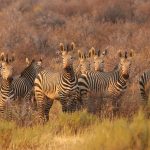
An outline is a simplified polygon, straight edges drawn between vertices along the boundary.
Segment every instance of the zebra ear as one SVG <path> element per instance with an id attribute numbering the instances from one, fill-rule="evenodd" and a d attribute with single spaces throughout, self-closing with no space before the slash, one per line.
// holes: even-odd
<path id="1" fill-rule="evenodd" d="M 84 53 L 83 58 L 86 59 L 86 53 Z"/>
<path id="2" fill-rule="evenodd" d="M 8 53 L 7 55 L 6 53 L 6 61 L 5 59 L 6 63 L 9 63 Z"/>
<path id="3" fill-rule="evenodd" d="M 4 61 L 4 52 L 2 52 L 0 56 L 0 60 L 3 61 Z"/>
<path id="4" fill-rule="evenodd" d="M 26 62 L 27 66 L 31 63 L 30 62 L 28 58 L 26 58 Z"/>
<path id="5" fill-rule="evenodd" d="M 39 61 L 42 62 L 43 60 L 41 57 Z"/>
<path id="6" fill-rule="evenodd" d="M 62 43 L 60 43 L 60 51 L 63 52 L 64 50 L 64 44 Z"/>
<path id="7" fill-rule="evenodd" d="M 97 55 L 99 56 L 97 57 L 100 57 L 101 52 L 99 48 Z"/>
<path id="8" fill-rule="evenodd" d="M 130 57 L 133 57 L 134 55 L 134 50 L 132 48 L 129 54 Z"/>
<path id="9" fill-rule="evenodd" d="M 129 52 L 125 51 L 125 56 L 126 60 L 128 57 L 128 53 Z"/>
<path id="10" fill-rule="evenodd" d="M 122 55 L 122 54 L 120 50 L 118 51 L 118 55 L 121 59 Z"/>
<path id="11" fill-rule="evenodd" d="M 13 53 L 11 60 L 11 62 L 15 61 L 15 54 Z"/>
<path id="12" fill-rule="evenodd" d="M 81 60 L 82 57 L 81 50 L 78 50 L 78 55 Z"/>
<path id="13" fill-rule="evenodd" d="M 42 62 L 43 60 L 43 56 L 40 56 L 40 60 L 38 61 Z"/>
<path id="14" fill-rule="evenodd" d="M 102 55 L 106 56 L 108 54 L 108 50 L 106 48 L 102 53 Z"/>
<path id="15" fill-rule="evenodd" d="M 71 44 L 71 50 L 73 51 L 75 48 L 75 43 L 73 41 Z"/>
<path id="16" fill-rule="evenodd" d="M 95 48 L 93 46 L 89 51 L 89 58 L 93 57 L 95 54 Z"/>

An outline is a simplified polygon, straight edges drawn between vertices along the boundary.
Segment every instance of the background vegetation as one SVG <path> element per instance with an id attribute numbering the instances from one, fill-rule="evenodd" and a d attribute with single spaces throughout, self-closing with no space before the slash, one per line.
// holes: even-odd
<path id="1" fill-rule="evenodd" d="M 74 41 L 76 45 L 77 49 L 82 48 L 87 50 L 93 46 L 97 49 L 103 50 L 104 48 L 109 47 L 109 54 L 106 59 L 106 71 L 110 71 L 118 62 L 118 58 L 116 52 L 120 49 L 129 50 L 134 48 L 135 54 L 132 63 L 129 85 L 127 90 L 121 98 L 122 103 L 121 110 L 121 115 L 131 117 L 138 109 L 141 98 L 139 94 L 138 78 L 145 70 L 149 69 L 150 59 L 150 1 L 148 0 L 64 0 L 0 0 L 0 50 L 2 51 L 15 52 L 16 57 L 15 68 L 15 74 L 19 74 L 26 65 L 25 62 L 25 57 L 34 58 L 44 57 L 43 66 L 58 70 L 61 64 L 55 64 L 54 66 L 56 52 L 60 42 L 68 43 Z M 42 146 L 42 149 L 65 149 L 85 149 L 85 144 L 87 149 L 99 149 L 99 145 L 104 149 L 132 149 L 148 149 L 149 145 L 149 121 L 142 116 L 135 117 L 131 122 L 125 119 L 118 119 L 113 122 L 104 119 L 102 123 L 98 118 L 85 113 L 69 115 L 59 114 L 59 106 L 56 106 L 50 114 L 50 121 L 45 127 L 23 128 L 18 128 L 14 123 L 2 122 L 0 124 L 0 146 L 10 149 L 40 149 Z M 22 117 L 17 117 L 18 124 L 22 124 L 20 118 L 25 117 L 24 113 Z M 30 120 L 35 117 L 30 116 Z M 61 134 L 58 137 L 57 133 Z M 114 142 L 111 142 L 113 138 Z M 15 113 L 21 115 L 17 112 Z M 28 120 L 28 125 L 30 124 Z"/>

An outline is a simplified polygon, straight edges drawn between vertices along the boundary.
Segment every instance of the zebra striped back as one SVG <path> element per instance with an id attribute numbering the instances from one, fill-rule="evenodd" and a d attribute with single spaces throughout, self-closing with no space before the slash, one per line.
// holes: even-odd
<path id="1" fill-rule="evenodd" d="M 29 97 L 31 96 L 30 93 L 33 87 L 35 78 L 41 69 L 42 68 L 41 64 L 42 66 L 42 62 L 41 58 L 39 61 L 32 60 L 31 62 L 27 62 L 28 61 L 30 61 L 26 59 L 26 61 L 28 65 L 27 66 L 22 72 L 20 76 L 19 77 L 14 79 L 12 83 L 13 86 L 15 91 L 15 97 L 18 98 L 24 98 L 26 102 L 27 100 L 28 102 Z"/>
<path id="2" fill-rule="evenodd" d="M 45 97 L 47 97 L 48 100 L 52 102 L 55 98 L 56 99 L 60 100 L 62 106 L 62 110 L 65 111 L 71 110 L 74 104 L 72 104 L 68 103 L 68 98 L 70 98 L 74 100 L 70 102 L 75 102 L 76 100 L 77 95 L 79 91 L 78 90 L 78 80 L 76 75 L 73 69 L 73 61 L 72 52 L 74 49 L 74 44 L 72 43 L 70 47 L 68 45 L 66 50 L 63 44 L 60 44 L 60 48 L 62 53 L 63 63 L 63 68 L 62 72 L 52 72 L 49 70 L 44 70 L 38 74 L 38 75 L 35 80 L 34 84 L 35 98 L 36 98 L 39 115 L 39 117 L 42 121 L 44 118 L 44 114 L 48 114 L 50 108 L 47 108 L 45 111 L 45 108 L 47 105 L 47 103 L 45 107 Z M 46 116 L 46 117 L 48 121 L 48 116 Z"/>
<path id="3" fill-rule="evenodd" d="M 5 59 L 4 54 L 2 54 L 0 59 L 2 60 L 2 66 L 1 71 L 2 81 L 0 89 L 0 112 L 2 115 L 3 117 L 6 105 L 6 102 L 13 101 L 14 99 L 14 90 L 12 86 L 11 87 L 13 72 L 13 68 L 11 64 L 14 60 L 14 57 L 10 58 L 8 58 L 8 54 L 7 54 Z M 10 112 L 8 117 L 10 118 Z"/>
<path id="4" fill-rule="evenodd" d="M 42 60 L 40 59 L 39 61 L 35 61 L 34 58 L 31 63 L 30 62 L 30 66 L 29 64 L 21 73 L 21 76 L 20 77 L 26 78 L 28 81 L 28 83 L 29 81 L 32 86 L 34 85 L 34 81 L 36 76 L 41 70 Z"/>
<path id="5" fill-rule="evenodd" d="M 147 103 L 149 98 L 150 98 L 150 71 L 146 71 L 148 72 L 145 72 L 140 76 L 139 83 L 141 96 L 143 100 L 143 101 Z"/>

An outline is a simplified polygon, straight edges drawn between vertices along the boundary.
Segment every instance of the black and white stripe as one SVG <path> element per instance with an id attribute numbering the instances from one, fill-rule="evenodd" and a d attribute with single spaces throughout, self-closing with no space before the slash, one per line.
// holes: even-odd
<path id="1" fill-rule="evenodd" d="M 123 92 L 127 87 L 127 83 L 129 76 L 130 68 L 130 64 L 131 64 L 130 60 L 127 56 L 127 52 L 125 52 L 125 56 L 123 57 L 121 53 L 119 53 L 120 57 L 120 61 L 118 69 L 111 72 L 99 72 L 91 71 L 81 75 L 81 76 L 79 79 L 79 83 L 78 83 L 80 88 L 81 94 L 82 99 L 87 98 L 88 98 L 90 92 L 91 94 L 92 92 L 99 96 L 103 98 L 105 97 L 118 98 Z M 130 56 L 132 56 L 132 53 L 130 53 Z M 91 101 L 92 101 L 92 99 L 88 99 Z M 93 106 L 89 106 L 87 107 L 91 107 Z M 92 105 L 92 104 L 93 103 L 89 104 Z"/>
<path id="2" fill-rule="evenodd" d="M 4 113 L 6 109 L 5 110 L 7 103 L 8 103 L 12 101 L 14 101 L 15 97 L 14 96 L 14 90 L 11 84 L 12 84 L 13 77 L 12 79 L 13 72 L 13 68 L 11 64 L 14 60 L 14 58 L 13 56 L 10 60 L 10 57 L 9 59 L 7 54 L 5 59 L 4 54 L 2 54 L 0 59 L 3 61 L 1 65 L 2 65 L 1 68 L 1 73 L 2 79 L 0 89 L 0 115 L 1 113 L 2 117 L 4 117 Z M 10 111 L 11 111 L 9 107 L 8 112 L 8 116 L 9 114 L 8 118 L 11 119 L 11 115 Z"/>
<path id="3" fill-rule="evenodd" d="M 140 92 L 142 99 L 145 103 L 147 103 L 149 98 L 150 98 L 150 71 L 146 71 L 148 72 L 145 72 L 141 75 L 139 80 Z"/>
<path id="4" fill-rule="evenodd" d="M 72 42 L 71 47 L 67 46 L 67 48 L 65 51 L 63 44 L 60 45 L 62 53 L 63 63 L 63 68 L 62 72 L 52 72 L 49 70 L 45 70 L 39 73 L 36 78 L 35 80 L 35 84 L 34 88 L 35 92 L 35 96 L 37 101 L 37 105 L 39 114 L 39 117 L 42 121 L 44 118 L 44 113 L 46 116 L 47 121 L 48 119 L 48 113 L 50 108 L 51 107 L 54 100 L 55 99 L 60 100 L 61 106 L 62 104 L 62 109 L 64 112 L 69 111 L 73 111 L 75 104 L 77 100 L 79 91 L 78 88 L 78 80 L 76 74 L 73 69 L 73 63 L 72 54 L 70 54 L 74 49 L 74 45 Z M 52 101 L 48 108 L 45 104 L 45 96 L 47 101 L 48 98 L 50 100 L 48 101 Z M 74 100 L 68 100 L 68 98 Z M 71 105 L 70 103 L 71 101 Z"/>
<path id="5" fill-rule="evenodd" d="M 12 83 L 13 89 L 14 87 L 15 97 L 16 99 L 20 99 L 22 98 L 26 101 L 30 100 L 31 93 L 34 83 L 34 81 L 36 76 L 39 72 L 41 70 L 41 66 L 42 60 L 37 61 L 33 60 L 32 61 L 25 69 L 24 69 L 19 77 L 14 79 Z"/>

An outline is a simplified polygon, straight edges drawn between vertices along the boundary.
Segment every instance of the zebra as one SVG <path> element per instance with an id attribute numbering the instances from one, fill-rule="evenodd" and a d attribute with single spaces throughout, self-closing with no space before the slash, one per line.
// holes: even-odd
<path id="1" fill-rule="evenodd" d="M 140 92 L 142 99 L 142 100 L 144 103 L 144 105 L 148 105 L 147 104 L 150 98 L 150 70 L 145 72 L 140 76 L 139 80 Z"/>
<path id="2" fill-rule="evenodd" d="M 91 53 L 89 54 L 91 58 L 92 56 L 93 60 L 92 58 L 93 62 L 93 68 L 91 70 L 93 69 L 94 72 L 104 72 L 104 59 L 107 54 L 108 54 L 108 50 L 106 48 L 103 52 L 99 51 L 101 50 L 99 49 L 96 51 L 94 47 L 92 47 L 89 52 Z M 100 100 L 99 100 L 95 98 L 93 98 L 94 103 L 96 107 L 96 110 L 100 109 L 99 108 L 99 102 Z M 101 105 L 102 107 L 103 102 L 103 98 L 101 96 Z"/>
<path id="3" fill-rule="evenodd" d="M 62 72 L 52 72 L 49 70 L 44 70 L 39 73 L 36 78 L 34 84 L 35 100 L 36 98 L 37 104 L 38 113 L 39 121 L 45 122 L 45 118 L 47 122 L 49 119 L 49 111 L 53 103 L 54 99 L 59 100 L 62 106 L 62 111 L 65 112 L 72 110 L 72 106 L 75 104 L 72 104 L 68 107 L 67 101 L 68 103 L 68 97 L 74 100 L 71 102 L 76 102 L 79 92 L 78 83 L 78 79 L 75 72 L 74 73 L 73 65 L 73 61 L 72 52 L 73 54 L 75 48 L 75 44 L 73 43 L 70 44 L 72 45 L 67 45 L 67 47 L 65 50 L 64 45 L 65 44 L 60 43 L 60 49 L 62 54 L 63 64 L 63 68 Z M 51 101 L 51 105 L 47 106 L 45 103 L 45 96 L 47 101 L 48 100 Z M 71 106 L 71 110 L 70 108 Z"/>
<path id="4" fill-rule="evenodd" d="M 28 60 L 30 59 L 26 58 L 26 62 L 27 66 L 26 67 L 21 73 L 18 77 L 14 78 L 13 82 L 12 80 L 12 85 L 14 89 L 15 97 L 16 99 L 20 99 L 23 98 L 25 103 L 27 106 L 28 107 L 30 101 L 31 104 L 31 93 L 34 85 L 34 81 L 36 76 L 42 69 L 42 59 L 41 59 L 37 61 L 33 59 L 34 60 L 30 61 Z"/>
<path id="5" fill-rule="evenodd" d="M 131 63 L 131 59 L 133 55 L 133 51 L 130 52 L 128 57 L 128 53 L 125 51 L 124 57 L 121 51 L 119 51 L 120 62 L 117 70 L 114 70 L 110 72 L 95 72 L 93 71 L 87 72 L 84 74 L 82 74 L 78 81 L 79 87 L 80 87 L 81 95 L 82 99 L 85 100 L 87 99 L 88 101 L 89 96 L 94 93 L 94 94 L 98 95 L 103 98 L 104 97 L 110 97 L 114 99 L 113 101 L 113 105 L 119 105 L 119 103 L 116 98 L 117 98 L 122 95 L 122 94 L 125 90 L 127 87 L 127 82 L 129 78 L 130 69 Z M 94 106 L 92 99 L 89 99 L 88 104 L 88 111 L 93 112 L 95 111 L 93 106 Z M 99 104 L 101 103 L 100 101 Z"/>
<path id="6" fill-rule="evenodd" d="M 1 64 L 1 72 L 2 80 L 0 88 L 0 112 L 3 118 L 4 116 L 4 114 L 7 102 L 12 101 L 16 100 L 15 99 L 14 94 L 14 88 L 12 87 L 12 83 L 13 77 L 12 79 L 13 73 L 13 71 L 12 62 L 15 60 L 13 55 L 12 58 L 9 58 L 7 53 L 6 57 L 5 58 L 4 53 L 2 53 L 0 58 Z M 9 119 L 11 119 L 10 107 L 8 110 Z"/>

